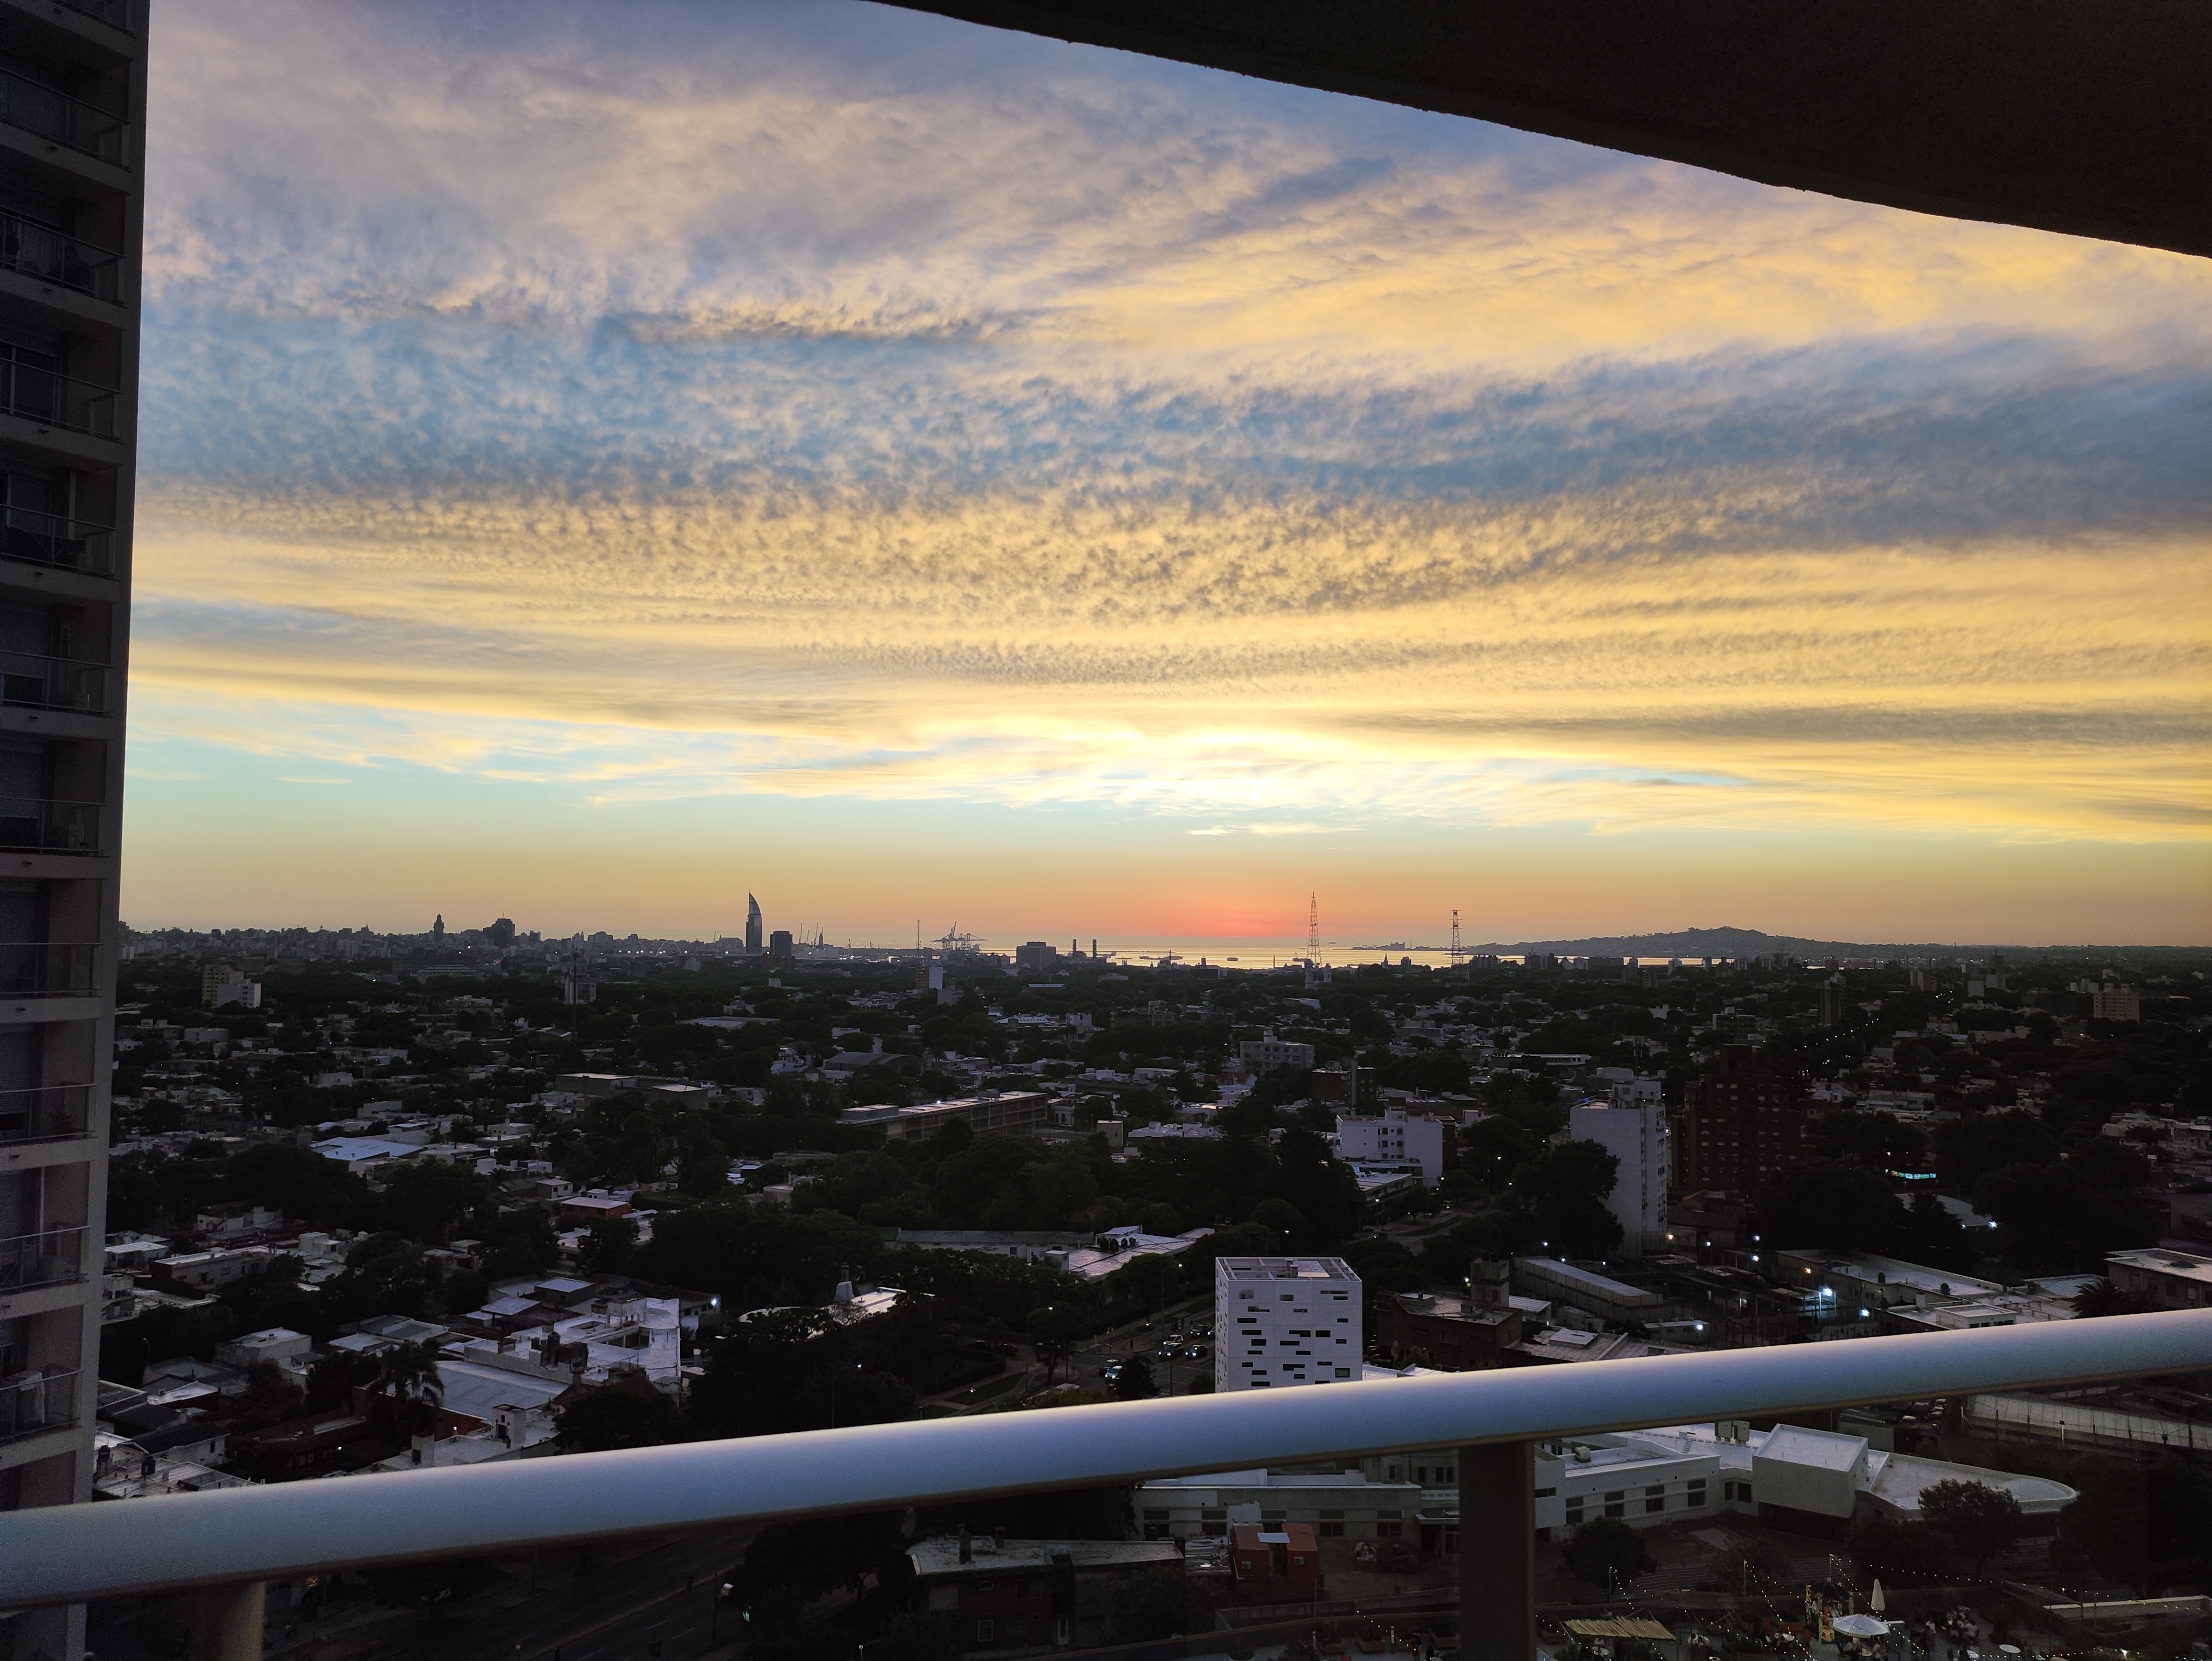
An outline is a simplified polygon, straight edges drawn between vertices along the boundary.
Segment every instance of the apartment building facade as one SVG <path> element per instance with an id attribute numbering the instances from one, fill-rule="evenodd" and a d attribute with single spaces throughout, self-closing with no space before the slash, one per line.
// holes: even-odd
<path id="1" fill-rule="evenodd" d="M 0 0 L 0 1510 L 81 1502 L 91 1498 L 117 922 L 117 870 L 135 451 L 145 94 L 144 0 Z M 81 1654 L 82 1610 L 27 1611 L 12 1634 L 21 1653 Z"/>
<path id="2" fill-rule="evenodd" d="M 1223 1257 L 1216 1259 L 1215 1388 L 1219 1393 L 1359 1379 L 1364 1374 L 1364 1306 L 1360 1279 L 1342 1259 L 1332 1257 Z"/>
<path id="3" fill-rule="evenodd" d="M 1802 1156 L 1803 1132 L 1808 1118 L 1801 1081 L 1761 1067 L 1747 1046 L 1724 1046 L 1716 1071 L 1686 1083 L 1684 1108 L 1670 1139 L 1673 1169 L 1671 1186 L 1677 1192 L 1754 1196 L 1767 1177 Z"/>

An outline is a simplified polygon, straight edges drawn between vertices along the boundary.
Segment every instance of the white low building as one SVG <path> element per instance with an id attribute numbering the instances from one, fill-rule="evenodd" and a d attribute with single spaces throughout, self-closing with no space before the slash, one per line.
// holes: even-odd
<path id="1" fill-rule="evenodd" d="M 1559 1537 L 1601 1516 L 1643 1527 L 1730 1513 L 1803 1532 L 1837 1535 L 1863 1507 L 1902 1520 L 1917 1520 L 1924 1490 L 1943 1481 L 1976 1482 L 2012 1493 L 2031 1532 L 2048 1532 L 2077 1492 L 2055 1481 L 1875 1450 L 1863 1438 L 1788 1426 L 1756 1433 L 1739 1425 L 1679 1427 L 1540 1445 L 1534 1470 L 1535 1526 L 1540 1541 Z M 1223 1536 L 1235 1523 L 1308 1523 L 1324 1537 L 1413 1541 L 1425 1554 L 1454 1552 L 1459 1517 L 1456 1451 L 1446 1448 L 1380 1456 L 1340 1473 L 1246 1470 L 1158 1480 L 1139 1486 L 1133 1500 L 1147 1538 Z"/>
<path id="2" fill-rule="evenodd" d="M 1423 1185 L 1434 1188 L 1455 1160 L 1458 1120 L 1443 1115 L 1411 1112 L 1401 1107 L 1390 1107 L 1376 1116 L 1344 1116 L 1335 1120 L 1339 1157 L 1355 1166 L 1395 1165 L 1417 1167 Z"/>

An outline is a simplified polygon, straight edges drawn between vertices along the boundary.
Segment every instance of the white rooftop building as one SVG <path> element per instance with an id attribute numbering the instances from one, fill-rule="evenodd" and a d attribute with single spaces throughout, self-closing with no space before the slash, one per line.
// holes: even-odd
<path id="1" fill-rule="evenodd" d="M 1355 1165 L 1395 1165 L 1417 1166 L 1423 1185 L 1434 1188 L 1455 1159 L 1457 1120 L 1443 1115 L 1411 1112 L 1401 1107 L 1389 1107 L 1378 1116 L 1344 1116 L 1336 1120 L 1338 1150 L 1342 1159 Z"/>
<path id="2" fill-rule="evenodd" d="M 1361 1281 L 1346 1262 L 1334 1257 L 1222 1257 L 1216 1260 L 1215 1387 L 1222 1392 L 1359 1379 L 1363 1365 L 1364 1323 Z"/>

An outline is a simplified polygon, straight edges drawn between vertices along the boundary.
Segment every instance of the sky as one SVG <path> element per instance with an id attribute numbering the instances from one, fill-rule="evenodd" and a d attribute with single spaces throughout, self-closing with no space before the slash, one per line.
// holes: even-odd
<path id="1" fill-rule="evenodd" d="M 860 4 L 196 2 L 155 19 L 124 915 L 135 927 L 479 925 L 697 935 L 740 930 L 750 891 L 777 926 L 885 941 L 958 924 L 988 937 L 1302 940 L 1312 893 L 1335 937 L 1498 940 L 1729 925 L 1836 940 L 2212 943 L 2212 261 L 1846 203 L 1483 125 Z"/>

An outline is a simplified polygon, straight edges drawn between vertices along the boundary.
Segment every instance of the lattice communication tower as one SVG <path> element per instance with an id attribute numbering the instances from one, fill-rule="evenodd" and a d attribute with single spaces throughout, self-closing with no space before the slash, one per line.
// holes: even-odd
<path id="1" fill-rule="evenodd" d="M 1320 943 L 1316 892 L 1310 894 L 1308 944 L 1309 960 L 1317 961 L 1318 951 Z"/>

